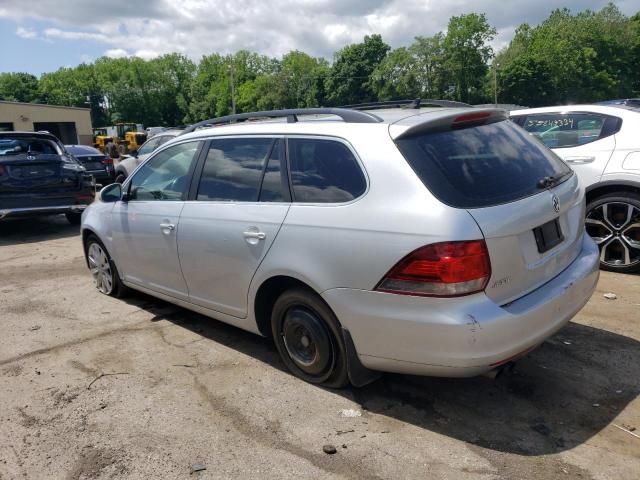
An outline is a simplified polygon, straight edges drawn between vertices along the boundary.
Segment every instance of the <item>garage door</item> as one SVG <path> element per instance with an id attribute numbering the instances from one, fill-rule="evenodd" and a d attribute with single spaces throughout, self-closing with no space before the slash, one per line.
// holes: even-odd
<path id="1" fill-rule="evenodd" d="M 36 131 L 45 130 L 56 136 L 63 144 L 78 144 L 78 137 L 75 122 L 34 122 L 34 130 Z"/>

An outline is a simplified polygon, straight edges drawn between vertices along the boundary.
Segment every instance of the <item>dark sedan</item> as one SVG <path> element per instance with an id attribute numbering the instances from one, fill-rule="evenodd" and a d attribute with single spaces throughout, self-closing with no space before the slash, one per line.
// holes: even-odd
<path id="1" fill-rule="evenodd" d="M 106 185 L 114 182 L 115 175 L 114 172 L 114 167 L 112 158 L 104 154 L 94 147 L 83 145 L 65 145 L 67 152 L 75 157 L 95 179 L 98 184 Z"/>
<path id="2" fill-rule="evenodd" d="M 82 211 L 94 200 L 95 182 L 82 165 L 70 154 L 65 151 L 64 147 L 54 135 L 42 132 L 0 132 L 0 220 L 6 218 L 58 214 L 65 214 L 70 223 L 79 225 Z"/>

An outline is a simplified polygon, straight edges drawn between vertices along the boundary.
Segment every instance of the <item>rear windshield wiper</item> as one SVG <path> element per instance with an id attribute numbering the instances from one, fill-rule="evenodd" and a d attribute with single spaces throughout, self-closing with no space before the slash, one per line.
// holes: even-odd
<path id="1" fill-rule="evenodd" d="M 563 179 L 571 172 L 566 172 L 557 175 L 551 176 L 546 176 L 539 180 L 536 185 L 538 189 L 545 189 L 550 188 L 556 185 Z"/>

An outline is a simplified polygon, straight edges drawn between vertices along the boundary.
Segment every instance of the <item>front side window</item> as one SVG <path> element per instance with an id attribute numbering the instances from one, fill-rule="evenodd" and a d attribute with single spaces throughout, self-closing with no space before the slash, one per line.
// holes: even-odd
<path id="1" fill-rule="evenodd" d="M 551 113 L 547 114 L 536 114 L 517 118 L 517 122 L 527 131 L 538 138 L 549 148 L 563 148 L 581 146 L 610 135 L 619 129 L 616 125 L 620 119 L 593 113 Z"/>
<path id="2" fill-rule="evenodd" d="M 292 189 L 295 202 L 308 203 L 339 203 L 351 201 L 362 195 L 366 189 L 366 181 L 363 173 L 351 150 L 341 142 L 334 140 L 297 138 L 288 139 Z"/>
<path id="3" fill-rule="evenodd" d="M 187 142 L 172 146 L 156 154 L 135 173 L 129 185 L 129 200 L 150 201 L 177 201 L 185 199 L 189 187 L 190 171 L 199 142 Z"/>
<path id="4" fill-rule="evenodd" d="M 258 201 L 261 182 L 266 163 L 276 142 L 273 138 L 228 138 L 226 139 L 212 139 L 202 173 L 196 199 L 202 201 L 239 201 L 254 202 Z"/>

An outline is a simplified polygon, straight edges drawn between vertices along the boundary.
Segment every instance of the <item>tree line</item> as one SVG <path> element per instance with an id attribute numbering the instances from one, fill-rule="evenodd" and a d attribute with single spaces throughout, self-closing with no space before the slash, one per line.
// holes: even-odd
<path id="1" fill-rule="evenodd" d="M 599 11 L 585 10 L 574 14 L 568 9 L 556 9 L 539 26 L 521 24 L 507 47 L 495 53 L 490 45 L 496 35 L 496 29 L 489 24 L 485 15 L 474 13 L 451 17 L 446 31 L 430 36 L 417 36 L 410 46 L 393 49 L 377 34 L 365 36 L 362 42 L 346 46 L 334 54 L 332 62 L 295 50 L 278 59 L 243 50 L 231 55 L 214 54 L 203 56 L 198 63 L 176 52 L 146 61 L 140 58 L 100 58 L 93 62 L 44 74 L 39 78 L 27 73 L 0 73 L 0 99 L 91 108 L 92 121 L 97 127 L 123 121 L 166 126 L 185 124 L 228 114 L 235 108 L 237 112 L 300 107 L 335 106 L 404 98 L 429 98 L 448 99 L 471 103 L 493 103 L 496 92 L 499 103 L 512 103 L 531 107 L 564 103 L 590 102 L 612 98 L 640 96 L 640 11 L 629 18 L 612 3 Z"/>

